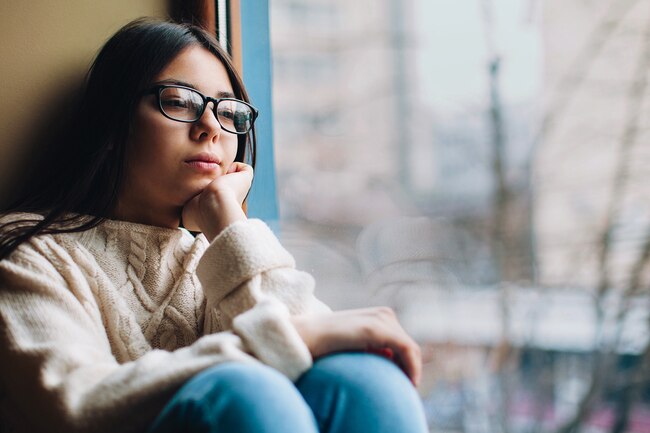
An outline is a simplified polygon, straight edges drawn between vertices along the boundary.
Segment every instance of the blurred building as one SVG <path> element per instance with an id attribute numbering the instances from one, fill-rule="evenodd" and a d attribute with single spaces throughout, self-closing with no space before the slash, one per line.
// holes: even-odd
<path id="1" fill-rule="evenodd" d="M 650 75 L 650 0 L 632 1 L 622 0 L 602 2 L 560 1 L 544 1 L 545 69 L 547 124 L 536 154 L 535 191 L 535 221 L 540 283 L 545 284 L 592 288 L 598 285 L 606 273 L 610 286 L 627 287 L 641 256 L 644 245 L 650 237 Z M 650 266 L 646 265 L 640 281 L 650 282 Z M 608 241 L 603 241 L 603 234 L 609 224 L 612 234 Z M 604 262 L 599 259 L 606 242 L 608 253 Z"/>
<path id="2" fill-rule="evenodd" d="M 417 146 L 432 148 L 431 138 L 415 143 L 411 105 L 414 68 L 408 45 L 414 40 L 412 26 L 405 26 L 411 1 L 273 0 L 271 6 L 271 39 L 273 54 L 275 152 L 283 241 L 296 257 L 299 266 L 313 274 L 317 279 L 321 296 L 336 307 L 367 305 L 368 299 L 356 248 L 356 238 L 366 225 L 374 221 L 396 218 L 415 211 L 406 195 L 413 180 L 408 167 L 408 155 L 420 155 Z M 422 172 L 427 173 L 434 162 L 421 160 Z"/>
<path id="3" fill-rule="evenodd" d="M 401 250 L 406 261 L 413 253 L 395 246 L 404 244 L 398 237 L 419 228 L 406 226 L 403 217 L 424 216 L 435 218 L 434 229 L 449 236 L 428 246 L 426 234 L 406 249 L 435 250 L 434 256 L 444 255 L 461 267 L 434 266 L 437 270 L 447 269 L 434 280 L 445 281 L 451 268 L 457 280 L 464 285 L 494 283 L 502 276 L 509 279 L 531 279 L 530 222 L 526 192 L 520 186 L 528 180 L 521 168 L 528 151 L 536 106 L 532 103 L 538 77 L 516 68 L 517 64 L 534 69 L 539 54 L 536 21 L 518 13 L 520 6 L 500 21 L 524 43 L 496 52 L 509 58 L 501 79 L 503 128 L 507 137 L 504 174 L 517 185 L 512 187 L 506 264 L 499 270 L 493 247 L 495 173 L 493 169 L 489 93 L 489 55 L 484 33 L 494 34 L 500 45 L 507 45 L 499 28 L 489 29 L 478 5 L 468 9 L 420 0 L 340 1 L 274 0 L 271 5 L 274 88 L 275 137 L 279 195 L 285 240 L 295 240 L 298 263 L 317 275 L 322 287 L 341 287 L 352 275 L 342 271 L 341 280 L 333 278 L 337 268 L 356 268 L 355 281 L 366 275 L 359 271 L 367 253 L 356 249 L 356 239 L 365 231 L 391 241 L 383 241 L 388 256 Z M 321 258 L 338 256 L 337 266 L 324 265 Z M 510 4 L 498 5 L 500 10 L 511 10 Z M 522 51 L 529 54 L 522 60 L 516 56 Z M 465 20 L 456 27 L 450 20 Z"/>
<path id="4" fill-rule="evenodd" d="M 413 71 L 408 44 L 414 40 L 406 23 L 410 2 L 391 0 L 374 1 L 314 0 L 273 0 L 271 4 L 274 89 L 276 155 L 283 219 L 297 217 L 320 223 L 358 227 L 379 218 L 399 215 L 404 211 L 400 197 L 412 182 L 410 155 L 421 155 L 414 140 L 414 121 L 411 109 Z M 430 148 L 432 141 L 420 140 Z"/>

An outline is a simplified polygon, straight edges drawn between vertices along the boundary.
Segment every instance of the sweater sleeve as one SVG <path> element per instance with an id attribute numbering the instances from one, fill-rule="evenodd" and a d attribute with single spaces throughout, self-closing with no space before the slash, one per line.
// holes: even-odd
<path id="1" fill-rule="evenodd" d="M 284 249 L 268 226 L 259 220 L 252 219 L 231 224 L 215 238 L 200 260 L 197 271 L 207 299 L 204 332 L 209 333 L 219 329 L 232 329 L 260 361 L 279 370 L 292 380 L 296 379 L 312 365 L 311 354 L 290 320 L 290 315 L 330 311 L 328 307 L 314 296 L 314 280 L 309 274 L 296 270 L 293 257 Z"/>
<path id="2" fill-rule="evenodd" d="M 20 249 L 13 253 L 12 260 L 0 261 L 0 366 L 4 410 L 10 412 L 18 431 L 43 432 L 142 432 L 177 389 L 193 375 L 217 363 L 226 361 L 259 362 L 246 353 L 241 338 L 229 331 L 203 336 L 191 345 L 175 351 L 152 350 L 133 361 L 119 364 L 112 354 L 108 339 L 91 296 L 84 294 L 83 280 L 74 288 L 69 281 L 75 278 L 73 264 L 63 276 L 41 255 L 33 251 Z"/>

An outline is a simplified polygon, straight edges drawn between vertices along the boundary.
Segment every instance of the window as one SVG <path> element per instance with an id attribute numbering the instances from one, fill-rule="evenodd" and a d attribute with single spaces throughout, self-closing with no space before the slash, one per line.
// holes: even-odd
<path id="1" fill-rule="evenodd" d="M 361 0 L 355 1 L 271 0 L 271 29 L 274 71 L 273 84 L 280 223 L 285 245 L 295 254 L 299 266 L 315 275 L 321 297 L 338 308 L 384 303 L 394 307 L 408 330 L 426 347 L 428 382 L 422 389 L 432 431 L 555 431 L 575 421 L 582 431 L 612 431 L 615 423 L 633 433 L 647 430 L 650 396 L 642 355 L 648 351 L 650 272 L 650 178 L 648 149 L 650 85 L 648 78 L 647 2 L 619 2 L 492 0 L 465 2 L 437 0 Z M 646 385 L 632 385 L 632 377 L 644 378 Z M 577 409 L 593 399 L 584 414 Z M 613 365 L 605 374 L 600 367 Z"/>

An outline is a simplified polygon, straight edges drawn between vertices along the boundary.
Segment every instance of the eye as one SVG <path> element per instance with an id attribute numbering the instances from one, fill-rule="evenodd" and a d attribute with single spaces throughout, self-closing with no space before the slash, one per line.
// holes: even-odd
<path id="1" fill-rule="evenodd" d="M 231 108 L 226 106 L 222 108 L 221 105 L 218 109 L 217 114 L 220 117 L 224 119 L 230 120 L 234 119 L 235 115 L 235 113 Z"/>
<path id="2" fill-rule="evenodd" d="M 237 100 L 223 100 L 218 104 L 217 111 L 217 116 L 219 121 L 224 129 L 230 132 L 237 133 L 245 133 L 249 131 L 252 125 L 252 121 L 253 115 L 250 107 L 242 102 Z"/>
<path id="3" fill-rule="evenodd" d="M 196 114 L 201 112 L 203 105 L 203 99 L 198 93 L 192 90 L 178 87 L 166 87 L 160 93 L 160 104 L 164 112 L 170 115 L 183 115 L 183 120 L 188 116 L 195 116 Z"/>
<path id="4" fill-rule="evenodd" d="M 166 108 L 180 108 L 185 109 L 189 108 L 193 105 L 191 100 L 186 99 L 178 97 L 171 97 L 169 98 L 161 98 L 161 104 Z"/>

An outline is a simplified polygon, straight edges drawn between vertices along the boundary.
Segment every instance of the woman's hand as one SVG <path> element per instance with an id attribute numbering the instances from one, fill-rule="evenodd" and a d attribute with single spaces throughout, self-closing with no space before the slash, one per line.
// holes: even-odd
<path id="1" fill-rule="evenodd" d="M 402 328 L 393 310 L 387 307 L 376 307 L 363 309 L 349 310 L 313 315 L 302 315 L 292 317 L 292 321 L 314 358 L 330 353 L 347 350 L 364 350 L 374 352 L 390 349 L 394 356 L 395 361 L 407 375 L 416 387 L 420 382 L 422 366 L 421 354 L 419 346 Z"/>
<path id="2" fill-rule="evenodd" d="M 203 232 L 210 242 L 226 227 L 236 221 L 245 220 L 246 216 L 242 209 L 242 205 L 250 189 L 253 177 L 253 170 L 250 165 L 235 161 L 229 168 L 226 174 L 218 177 L 213 181 L 201 192 L 194 197 L 183 207 L 182 214 L 183 225 L 189 230 Z"/>

